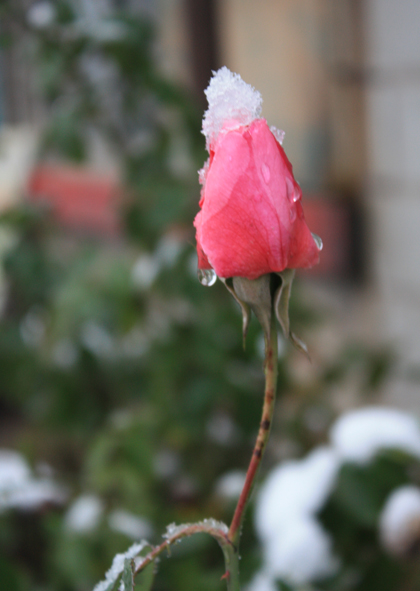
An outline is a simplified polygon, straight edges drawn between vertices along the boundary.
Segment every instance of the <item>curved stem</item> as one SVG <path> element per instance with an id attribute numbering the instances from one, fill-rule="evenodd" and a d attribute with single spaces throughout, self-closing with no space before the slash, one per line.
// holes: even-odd
<path id="1" fill-rule="evenodd" d="M 235 510 L 228 534 L 228 538 L 238 551 L 241 527 L 246 507 L 249 501 L 255 479 L 269 436 L 273 416 L 277 381 L 277 334 L 274 313 L 273 316 L 270 329 L 270 335 L 265 335 L 265 391 L 261 422 L 258 434 L 242 491 Z"/>
<path id="2" fill-rule="evenodd" d="M 240 591 L 239 570 L 239 543 L 242 523 L 245 511 L 250 498 L 256 475 L 262 459 L 268 440 L 273 416 L 277 381 L 277 334 L 274 313 L 273 315 L 269 335 L 265 334 L 265 391 L 261 422 L 258 434 L 242 491 L 237 504 L 229 530 L 222 524 L 209 520 L 194 524 L 187 524 L 175 527 L 171 533 L 163 543 L 151 550 L 136 567 L 134 575 L 138 573 L 157 558 L 165 549 L 169 549 L 170 545 L 182 538 L 190 536 L 196 533 L 208 533 L 216 539 L 221 547 L 224 555 L 226 571 L 222 578 L 226 579 L 227 591 Z"/>

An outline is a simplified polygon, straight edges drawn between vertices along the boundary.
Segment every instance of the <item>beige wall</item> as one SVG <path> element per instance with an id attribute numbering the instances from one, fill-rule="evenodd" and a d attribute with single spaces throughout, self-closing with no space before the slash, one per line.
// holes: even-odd
<path id="1" fill-rule="evenodd" d="M 365 26 L 368 76 L 366 89 L 369 157 L 369 199 L 373 232 L 374 269 L 382 315 L 381 333 L 398 351 L 401 361 L 401 373 L 388 388 L 387 397 L 398 404 L 413 407 L 420 413 L 420 382 L 407 379 L 407 370 L 415 368 L 418 374 L 420 366 L 420 107 L 420 2 L 416 0 L 365 0 Z"/>
<path id="2" fill-rule="evenodd" d="M 358 56 L 355 48 L 357 33 L 350 1 L 343 0 L 339 3 L 327 0 L 224 0 L 219 3 L 222 49 L 226 65 L 262 92 L 264 100 L 263 114 L 269 122 L 286 131 L 285 148 L 295 168 L 296 176 L 303 185 L 310 189 L 318 189 L 328 184 L 353 189 L 361 180 L 363 166 L 361 137 L 363 136 L 360 84 L 349 83 L 343 76 L 336 75 L 340 67 L 358 67 Z M 344 30 L 337 34 L 337 26 L 345 22 Z"/>

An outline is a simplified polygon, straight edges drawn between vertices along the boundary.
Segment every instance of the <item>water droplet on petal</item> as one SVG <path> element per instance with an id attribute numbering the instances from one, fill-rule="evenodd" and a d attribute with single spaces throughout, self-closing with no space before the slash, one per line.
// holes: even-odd
<path id="1" fill-rule="evenodd" d="M 264 180 L 267 184 L 269 183 L 271 176 L 270 170 L 268 166 L 264 163 L 262 164 L 261 170 Z"/>
<path id="2" fill-rule="evenodd" d="M 293 222 L 295 221 L 296 217 L 296 209 L 295 207 L 291 207 L 289 211 L 290 221 Z"/>
<path id="3" fill-rule="evenodd" d="M 286 186 L 287 196 L 289 200 L 290 203 L 296 203 L 300 198 L 300 191 L 296 191 L 293 181 L 290 178 L 286 177 Z"/>
<path id="4" fill-rule="evenodd" d="M 323 242 L 321 238 L 317 235 L 315 233 L 311 233 L 314 240 L 319 251 L 321 251 L 323 248 Z"/>
<path id="5" fill-rule="evenodd" d="M 198 269 L 197 273 L 198 277 L 199 280 L 202 285 L 207 286 L 209 287 L 214 285 L 217 279 L 217 275 L 213 269 Z"/>

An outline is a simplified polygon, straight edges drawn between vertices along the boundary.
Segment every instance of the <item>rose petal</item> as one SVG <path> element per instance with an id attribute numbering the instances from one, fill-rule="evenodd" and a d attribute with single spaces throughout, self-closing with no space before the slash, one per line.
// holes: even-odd
<path id="1" fill-rule="evenodd" d="M 318 262 L 318 249 L 304 220 L 302 207 L 300 201 L 301 191 L 293 177 L 292 167 L 282 148 L 277 142 L 264 119 L 257 119 L 249 126 L 243 126 L 233 130 L 222 130 L 217 140 L 207 173 L 201 201 L 202 209 L 196 218 L 199 267 L 203 269 L 212 266 L 220 277 L 242 276 L 253 279 L 263 274 L 282 271 L 287 267 L 308 267 Z"/>

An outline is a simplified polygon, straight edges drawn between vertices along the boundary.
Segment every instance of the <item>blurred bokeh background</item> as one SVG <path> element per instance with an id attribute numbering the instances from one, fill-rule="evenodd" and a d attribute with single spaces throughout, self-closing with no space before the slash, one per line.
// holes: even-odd
<path id="1" fill-rule="evenodd" d="M 336 590 L 420 590 L 418 555 L 420 536 L 420 436 L 412 422 L 419 413 L 420 366 L 420 75 L 420 4 L 413 0 L 152 0 L 3 0 L 0 7 L 0 581 L 10 591 L 86 591 L 102 578 L 114 555 L 144 536 L 157 544 L 167 524 L 211 517 L 229 521 L 258 426 L 263 386 L 261 333 L 253 322 L 245 352 L 242 348 L 240 312 L 221 283 L 206 289 L 197 280 L 192 220 L 198 208 L 198 171 L 206 157 L 200 127 L 210 73 L 224 64 L 262 92 L 264 118 L 286 132 L 284 146 L 303 190 L 307 225 L 325 241 L 320 266 L 298 275 L 290 311 L 295 330 L 309 345 L 312 363 L 280 342 L 280 386 L 276 420 L 261 479 L 278 463 L 302 458 L 322 444 L 341 456 L 324 492 L 314 506 L 323 528 L 321 537 L 302 527 L 304 543 L 332 550 L 331 568 L 297 575 L 289 566 L 268 572 L 271 561 L 260 547 L 258 513 L 245 522 L 242 557 L 243 580 L 255 591 L 298 588 Z M 160 563 L 155 590 L 223 589 L 221 555 L 212 542 L 198 537 L 176 547 L 171 558 Z M 367 432 L 378 433 L 362 460 L 342 449 L 340 436 L 328 436 L 332 424 L 343 412 L 366 406 L 392 406 L 388 419 L 379 414 L 350 431 L 350 449 Z M 386 501 L 397 487 L 410 487 L 415 499 L 402 500 L 411 538 L 393 546 L 381 529 Z M 276 564 L 304 564 L 308 551 L 297 543 L 274 550 Z"/>

